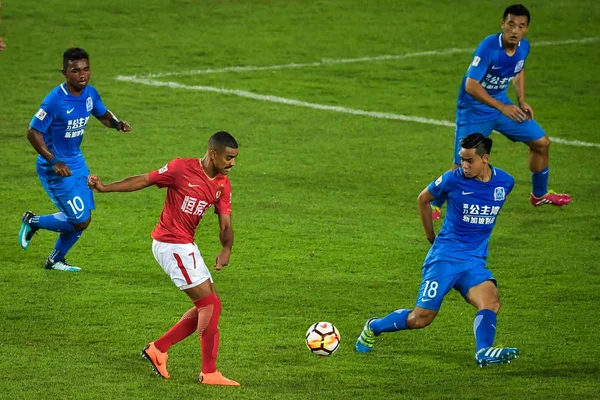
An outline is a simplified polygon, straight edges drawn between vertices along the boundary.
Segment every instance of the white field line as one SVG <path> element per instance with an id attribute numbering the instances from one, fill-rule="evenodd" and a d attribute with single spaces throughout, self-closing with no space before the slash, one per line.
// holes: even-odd
<path id="1" fill-rule="evenodd" d="M 421 123 L 440 126 L 455 127 L 455 123 L 449 121 L 397 114 L 362 110 L 343 107 L 318 104 L 292 99 L 269 95 L 263 95 L 241 90 L 236 90 L 205 86 L 185 85 L 175 82 L 166 82 L 142 78 L 119 76 L 117 80 L 158 87 L 167 87 L 175 89 L 181 89 L 210 92 L 222 94 L 235 95 L 241 97 L 270 102 L 322 110 L 383 119 L 397 120 Z M 581 147 L 596 147 L 600 148 L 600 144 L 580 141 L 572 141 L 554 137 L 551 137 L 552 142 Z"/>
<path id="2" fill-rule="evenodd" d="M 235 90 L 206 86 L 197 86 L 185 85 L 175 82 L 166 82 L 149 79 L 170 76 L 194 75 L 230 72 L 237 72 L 256 71 L 329 65 L 362 62 L 369 62 L 400 59 L 414 57 L 437 55 L 453 54 L 473 51 L 473 49 L 454 49 L 437 50 L 414 53 L 409 53 L 402 55 L 385 55 L 374 57 L 365 57 L 349 59 L 325 60 L 309 63 L 295 63 L 258 67 L 254 66 L 234 67 L 177 72 L 171 72 L 145 75 L 139 77 L 135 76 L 116 76 L 117 80 L 152 86 L 202 91 L 234 95 L 251 99 L 328 111 L 338 112 L 375 118 L 397 120 L 442 126 L 455 127 L 455 123 L 449 121 L 432 119 L 428 118 L 389 113 L 377 112 L 311 103 L 298 100 L 269 95 L 263 95 L 241 90 Z M 534 46 L 549 46 L 565 44 L 587 43 L 600 41 L 600 37 L 590 37 L 590 38 L 556 41 L 536 42 Z M 549 137 L 553 142 L 563 144 L 581 147 L 595 147 L 600 148 L 600 144 L 574 140 L 567 140 L 555 137 Z"/>
<path id="3" fill-rule="evenodd" d="M 385 55 L 370 57 L 366 57 L 343 59 L 325 59 L 316 62 L 302 63 L 294 63 L 266 66 L 237 66 L 221 68 L 214 68 L 199 70 L 169 72 L 141 75 L 140 78 L 157 78 L 171 76 L 182 76 L 223 73 L 230 72 L 244 72 L 273 70 L 293 68 L 316 67 L 329 65 L 395 60 L 426 56 L 436 56 L 461 53 L 469 53 L 475 50 L 472 48 L 448 48 L 450 49 L 437 50 L 409 53 L 398 55 Z M 559 41 L 543 41 L 531 43 L 532 47 L 585 43 L 590 43 L 600 41 L 600 37 L 588 37 L 590 38 L 575 39 Z"/>

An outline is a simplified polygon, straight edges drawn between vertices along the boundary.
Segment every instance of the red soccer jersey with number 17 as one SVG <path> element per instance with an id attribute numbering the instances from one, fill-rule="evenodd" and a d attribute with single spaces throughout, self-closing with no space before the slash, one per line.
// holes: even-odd
<path id="1" fill-rule="evenodd" d="M 219 174 L 212 179 L 207 176 L 198 158 L 178 158 L 171 161 L 161 169 L 148 173 L 151 182 L 160 188 L 167 187 L 167 194 L 164 208 L 160 217 L 160 221 L 152 233 L 152 237 L 157 241 L 180 244 L 193 243 L 196 229 L 206 210 L 214 204 L 216 214 L 231 214 L 231 188 L 229 179 L 225 175 Z"/>

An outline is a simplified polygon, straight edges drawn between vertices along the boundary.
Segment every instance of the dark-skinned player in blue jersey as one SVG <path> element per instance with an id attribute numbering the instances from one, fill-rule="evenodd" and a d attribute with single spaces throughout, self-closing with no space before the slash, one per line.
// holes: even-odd
<path id="1" fill-rule="evenodd" d="M 82 48 L 70 48 L 63 53 L 63 72 L 65 82 L 56 87 L 46 96 L 40 108 L 31 120 L 27 135 L 28 140 L 37 152 L 37 174 L 45 190 L 58 209 L 58 213 L 46 215 L 36 215 L 30 211 L 23 213 L 19 236 L 19 243 L 23 249 L 27 249 L 34 234 L 41 229 L 58 232 L 59 236 L 53 250 L 45 262 L 45 268 L 76 273 L 82 269 L 66 262 L 65 257 L 91 222 L 91 211 L 95 208 L 92 190 L 87 185 L 89 170 L 80 147 L 90 115 L 94 116 L 103 124 L 120 132 L 130 132 L 132 127 L 126 122 L 120 121 L 105 106 L 95 88 L 89 85 L 90 73 L 89 56 Z"/>
<path id="2" fill-rule="evenodd" d="M 477 309 L 474 321 L 474 330 L 476 342 L 475 362 L 480 366 L 507 363 L 518 356 L 518 348 L 493 347 L 497 323 L 497 314 L 500 308 L 499 296 L 496 281 L 487 266 L 488 242 L 499 213 L 514 185 L 514 177 L 489 164 L 492 140 L 479 133 L 473 133 L 463 138 L 460 143 L 461 168 L 445 173 L 423 190 L 418 197 L 419 211 L 427 239 L 432 245 L 427 255 L 422 268 L 423 277 L 415 309 L 399 309 L 380 319 L 372 318 L 367 321 L 356 343 L 356 350 L 363 353 L 370 352 L 377 337 L 384 332 L 423 328 L 432 323 L 439 311 L 443 298 L 453 288 L 460 292 L 466 301 Z M 447 203 L 447 215 L 438 236 L 434 232 L 429 203 L 437 199 Z"/>

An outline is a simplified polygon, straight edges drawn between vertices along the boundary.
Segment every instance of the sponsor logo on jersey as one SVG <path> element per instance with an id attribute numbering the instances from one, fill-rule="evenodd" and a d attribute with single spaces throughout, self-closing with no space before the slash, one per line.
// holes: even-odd
<path id="1" fill-rule="evenodd" d="M 471 65 L 475 67 L 477 67 L 479 64 L 481 60 L 479 56 L 475 56 L 473 60 Z"/>
<path id="2" fill-rule="evenodd" d="M 435 186 L 439 186 L 442 182 L 443 178 L 443 176 L 440 176 L 435 182 Z"/>
<path id="3" fill-rule="evenodd" d="M 93 108 L 93 101 L 91 97 L 88 97 L 86 100 L 86 108 L 87 112 L 90 112 Z"/>
<path id="4" fill-rule="evenodd" d="M 158 173 L 161 174 L 168 171 L 168 164 L 158 170 Z"/>

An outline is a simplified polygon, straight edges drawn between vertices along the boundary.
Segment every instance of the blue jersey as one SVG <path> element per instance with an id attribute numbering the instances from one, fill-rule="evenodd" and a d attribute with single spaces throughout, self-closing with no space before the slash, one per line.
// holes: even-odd
<path id="1" fill-rule="evenodd" d="M 502 170 L 490 166 L 492 170 L 492 177 L 487 183 L 471 178 L 465 178 L 462 167 L 445 173 L 427 187 L 429 191 L 435 198 L 447 200 L 447 213 L 441 229 L 427 255 L 425 264 L 437 261 L 459 261 L 464 260 L 475 261 L 479 259 L 485 262 L 488 252 L 488 242 L 500 210 L 505 202 L 507 196 L 512 190 L 514 186 L 514 178 Z"/>
<path id="2" fill-rule="evenodd" d="M 501 112 L 480 102 L 467 93 L 465 89 L 466 79 L 471 78 L 479 82 L 486 91 L 495 99 L 506 104 L 512 104 L 506 93 L 509 84 L 524 67 L 525 61 L 529 53 L 530 45 L 526 39 L 522 39 L 517 46 L 515 53 L 511 56 L 507 56 L 502 39 L 502 34 L 494 34 L 484 39 L 475 51 L 472 61 L 462 81 L 458 97 L 457 118 L 457 124 L 475 123 L 493 119 Z"/>
<path id="3" fill-rule="evenodd" d="M 55 88 L 47 95 L 38 111 L 31 120 L 30 127 L 42 133 L 45 142 L 50 152 L 72 169 L 77 169 L 85 166 L 85 161 L 80 148 L 86 126 L 91 114 L 97 117 L 103 116 L 107 111 L 97 91 L 91 85 L 87 85 L 79 96 L 73 96 L 68 90 L 65 82 Z M 38 166 L 49 170 L 49 163 L 41 156 L 37 158 Z"/>

